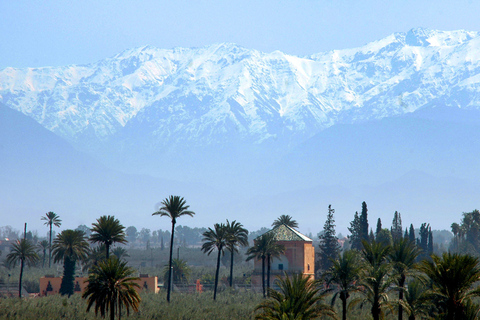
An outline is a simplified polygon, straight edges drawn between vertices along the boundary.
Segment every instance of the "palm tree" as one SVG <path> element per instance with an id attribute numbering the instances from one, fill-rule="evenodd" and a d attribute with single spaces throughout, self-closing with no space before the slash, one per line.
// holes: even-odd
<path id="1" fill-rule="evenodd" d="M 290 216 L 288 215 L 281 215 L 280 217 L 275 220 L 272 224 L 272 225 L 274 228 L 284 224 L 290 227 L 294 228 L 298 228 L 298 224 L 296 220 L 292 220 L 294 219 Z"/>
<path id="2" fill-rule="evenodd" d="M 388 257 L 389 260 L 392 264 L 396 279 L 397 285 L 399 289 L 399 295 L 398 299 L 403 302 L 404 289 L 407 276 L 414 274 L 416 269 L 415 264 L 416 259 L 420 255 L 421 251 L 417 246 L 408 239 L 401 238 L 396 240 L 393 245 Z M 403 319 L 403 307 L 401 302 L 398 307 L 398 319 L 401 320 Z"/>
<path id="3" fill-rule="evenodd" d="M 46 267 L 45 266 L 46 254 L 46 252 L 49 247 L 49 242 L 46 240 L 42 240 L 38 245 L 38 249 L 40 249 L 42 251 L 43 255 L 42 264 L 42 268 Z"/>
<path id="4" fill-rule="evenodd" d="M 216 297 L 218 281 L 221 255 L 224 251 L 223 251 L 227 245 L 227 233 L 225 224 L 220 224 L 216 223 L 214 226 L 214 229 L 210 228 L 203 233 L 203 244 L 201 250 L 209 255 L 216 249 L 218 250 L 217 261 L 215 278 L 214 289 L 214 295 L 213 299 L 216 300 Z"/>
<path id="5" fill-rule="evenodd" d="M 190 269 L 186 261 L 181 259 L 173 259 L 172 264 L 172 269 L 169 269 L 167 264 L 164 268 L 163 270 L 164 276 L 164 281 L 167 282 L 170 276 L 170 272 L 172 272 L 172 281 L 175 283 L 186 283 L 190 274 Z"/>
<path id="6" fill-rule="evenodd" d="M 92 224 L 90 239 L 91 242 L 96 243 L 104 243 L 106 250 L 106 259 L 109 259 L 110 247 L 113 243 L 120 243 L 124 244 L 128 241 L 126 240 L 125 227 L 120 224 L 119 220 L 114 217 L 115 216 L 102 216 L 96 220 L 98 221 Z"/>
<path id="7" fill-rule="evenodd" d="M 61 227 L 61 221 L 56 213 L 52 212 L 47 212 L 44 217 L 41 217 L 41 220 L 47 221 L 43 224 L 49 226 L 49 269 L 51 266 L 52 244 L 52 229 L 53 225 L 57 227 Z"/>
<path id="8" fill-rule="evenodd" d="M 19 298 L 21 298 L 22 282 L 23 272 L 25 264 L 28 266 L 33 266 L 38 262 L 39 258 L 35 250 L 35 247 L 29 240 L 23 239 L 17 240 L 17 242 L 13 244 L 10 253 L 6 257 L 6 261 L 10 267 L 15 267 L 18 262 L 20 262 L 19 288 Z"/>
<path id="9" fill-rule="evenodd" d="M 359 279 L 362 268 L 357 255 L 357 251 L 351 250 L 348 251 L 344 251 L 342 255 L 339 255 L 337 259 L 332 261 L 332 265 L 329 270 L 325 273 L 326 284 L 329 286 L 333 284 L 337 285 L 337 289 L 332 298 L 332 307 L 335 303 L 335 301 L 338 296 L 342 302 L 342 319 L 347 320 L 347 301 L 350 296 L 350 292 L 359 290 L 357 283 Z"/>
<path id="10" fill-rule="evenodd" d="M 188 215 L 192 217 L 195 213 L 188 210 L 189 206 L 186 205 L 186 202 L 183 197 L 171 195 L 169 198 L 167 198 L 161 202 L 162 206 L 158 211 L 153 213 L 152 215 L 156 215 L 165 216 L 170 218 L 172 223 L 171 239 L 170 243 L 169 264 L 169 269 L 173 268 L 172 267 L 173 247 L 175 225 L 178 218 L 184 215 Z M 172 279 L 169 279 L 168 284 L 167 301 L 170 302 L 171 286 Z"/>
<path id="11" fill-rule="evenodd" d="M 242 224 L 234 220 L 230 223 L 227 219 L 226 229 L 227 237 L 227 248 L 230 252 L 231 257 L 230 266 L 230 288 L 233 284 L 233 272 L 234 256 L 234 252 L 238 252 L 238 246 L 248 246 L 248 230 L 244 228 Z"/>
<path id="12" fill-rule="evenodd" d="M 266 256 L 267 264 L 267 294 L 268 296 L 270 285 L 271 263 L 272 263 L 274 258 L 278 258 L 285 253 L 285 246 L 277 243 L 274 236 L 269 238 L 269 241 L 267 247 Z"/>
<path id="13" fill-rule="evenodd" d="M 63 276 L 59 292 L 63 295 L 69 294 L 69 296 L 73 294 L 74 286 L 74 282 L 75 268 L 77 260 L 85 260 L 90 249 L 84 232 L 80 230 L 74 230 L 68 229 L 63 231 L 54 239 L 53 250 L 54 262 L 58 262 L 63 260 L 64 268 Z"/>
<path id="14" fill-rule="evenodd" d="M 361 284 L 364 288 L 360 292 L 364 295 L 364 299 L 356 299 L 355 303 L 360 302 L 362 307 L 365 302 L 371 305 L 371 313 L 374 320 L 379 320 L 382 313 L 382 308 L 389 305 L 389 301 L 388 292 L 394 279 L 390 276 L 391 264 L 386 261 L 392 247 L 386 246 L 380 242 L 373 241 L 369 242 L 364 240 L 362 242 L 364 249 L 360 252 L 364 262 L 363 267 L 364 273 L 362 277 Z"/>
<path id="15" fill-rule="evenodd" d="M 247 250 L 247 254 L 248 256 L 246 260 L 248 261 L 252 259 L 262 260 L 262 282 L 263 296 L 266 297 L 265 276 L 265 264 L 267 255 L 267 251 L 268 245 L 274 235 L 271 233 L 266 233 L 254 240 L 254 245 Z"/>
<path id="16" fill-rule="evenodd" d="M 127 257 L 129 257 L 129 255 L 126 249 L 125 248 L 117 247 L 112 252 L 112 254 L 116 256 L 119 260 L 121 260 Z"/>
<path id="17" fill-rule="evenodd" d="M 313 280 L 308 277 L 301 274 L 294 274 L 291 276 L 286 276 L 277 280 L 279 291 L 269 289 L 269 299 L 262 302 L 256 307 L 255 311 L 261 311 L 255 315 L 255 319 L 315 319 L 321 317 L 328 317 L 335 318 L 335 313 L 330 306 L 320 303 L 322 298 L 319 287 L 318 281 Z"/>
<path id="18" fill-rule="evenodd" d="M 431 280 L 433 287 L 433 292 L 432 297 L 441 311 L 443 318 L 448 320 L 459 319 L 465 316 L 466 307 L 473 297 L 480 296 L 480 288 L 472 286 L 480 280 L 480 272 L 479 259 L 470 255 L 465 255 L 453 253 L 443 253 L 442 257 L 432 254 L 431 259 L 422 261 L 420 268 Z"/>
<path id="19" fill-rule="evenodd" d="M 127 316 L 130 311 L 130 307 L 137 313 L 141 299 L 135 289 L 141 287 L 133 281 L 141 279 L 137 277 L 132 277 L 134 270 L 126 266 L 127 263 L 119 260 L 115 257 L 111 257 L 108 260 L 100 261 L 98 265 L 92 268 L 88 278 L 88 284 L 85 291 L 81 297 L 88 300 L 87 313 L 95 303 L 95 316 L 100 310 L 100 314 L 104 319 L 107 312 L 110 312 L 110 319 L 114 320 L 116 310 L 120 315 L 122 306 L 126 306 Z"/>
<path id="20" fill-rule="evenodd" d="M 428 288 L 418 279 L 414 279 L 408 283 L 408 285 L 405 290 L 404 302 L 408 307 L 407 309 L 409 313 L 408 320 L 415 320 L 417 316 L 423 319 L 427 319 L 432 312 L 434 308 L 434 304 L 431 298 L 428 294 Z"/>

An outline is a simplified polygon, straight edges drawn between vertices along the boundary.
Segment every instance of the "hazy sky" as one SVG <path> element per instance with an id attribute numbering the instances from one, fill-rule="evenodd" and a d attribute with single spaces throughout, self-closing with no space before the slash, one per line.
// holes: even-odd
<path id="1" fill-rule="evenodd" d="M 220 42 L 232 42 L 249 48 L 267 52 L 277 50 L 296 55 L 305 55 L 335 49 L 355 47 L 386 36 L 394 32 L 405 32 L 414 27 L 424 27 L 443 30 L 465 29 L 480 32 L 480 1 L 462 0 L 313 0 L 278 1 L 265 0 L 217 1 L 190 0 L 150 1 L 119 0 L 43 1 L 31 0 L 14 1 L 0 0 L 0 69 L 8 66 L 19 67 L 30 67 L 90 63 L 113 55 L 126 49 L 149 44 L 160 48 L 187 47 L 198 47 Z"/>

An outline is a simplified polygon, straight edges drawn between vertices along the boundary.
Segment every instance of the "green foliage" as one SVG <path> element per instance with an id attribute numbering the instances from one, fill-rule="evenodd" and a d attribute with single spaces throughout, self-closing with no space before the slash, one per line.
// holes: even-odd
<path id="1" fill-rule="evenodd" d="M 183 197 L 171 195 L 169 198 L 167 198 L 161 202 L 162 207 L 151 215 L 158 215 L 167 217 L 171 219 L 172 225 L 171 239 L 170 243 L 169 258 L 169 266 L 170 270 L 172 267 L 173 249 L 174 235 L 176 220 L 180 217 L 186 215 L 193 217 L 196 214 L 192 211 L 188 211 L 189 207 Z M 170 303 L 171 289 L 171 279 L 169 279 L 168 283 L 167 300 Z"/>
<path id="2" fill-rule="evenodd" d="M 53 248 L 52 246 L 53 252 L 54 262 L 59 262 L 63 260 L 64 266 L 64 270 L 60 292 L 63 295 L 73 295 L 74 284 L 75 266 L 77 260 L 85 260 L 90 250 L 89 244 L 86 240 L 84 232 L 80 230 L 74 230 L 68 229 L 61 232 L 54 241 Z"/>
<path id="3" fill-rule="evenodd" d="M 61 227 L 61 221 L 59 217 L 56 213 L 52 212 L 46 212 L 45 217 L 41 217 L 41 220 L 45 221 L 45 223 L 43 223 L 49 227 L 49 267 L 51 267 L 51 263 L 52 247 L 52 229 L 53 225 L 57 227 Z"/>
<path id="4" fill-rule="evenodd" d="M 186 261 L 181 259 L 173 259 L 172 263 L 173 281 L 174 284 L 185 284 L 188 282 L 191 271 L 191 270 Z M 170 270 L 167 264 L 164 268 L 163 271 L 163 277 L 165 284 L 168 280 L 170 275 Z"/>
<path id="5" fill-rule="evenodd" d="M 113 320 L 116 312 L 120 312 L 124 306 L 128 315 L 131 307 L 134 311 L 138 311 L 141 298 L 135 290 L 135 287 L 139 288 L 139 285 L 133 281 L 140 279 L 137 277 L 132 277 L 134 270 L 126 266 L 126 262 L 121 262 L 116 257 L 112 257 L 107 260 L 99 262 L 98 266 L 92 268 L 88 278 L 88 285 L 82 297 L 88 300 L 87 311 L 95 304 L 95 315 L 100 311 L 100 316 L 105 317 L 106 313 L 110 310 L 110 318 Z"/>
<path id="6" fill-rule="evenodd" d="M 214 292 L 213 299 L 215 300 L 216 298 L 218 282 L 219 275 L 220 261 L 221 255 L 226 246 L 227 246 L 229 233 L 228 235 L 227 230 L 225 223 L 220 224 L 216 223 L 214 226 L 214 229 L 210 228 L 203 234 L 204 238 L 203 239 L 202 251 L 210 255 L 215 249 L 218 252 L 217 257 L 217 262 L 215 276 Z"/>
<path id="7" fill-rule="evenodd" d="M 331 204 L 328 207 L 328 212 L 326 221 L 324 225 L 323 232 L 319 237 L 320 241 L 319 247 L 320 267 L 323 270 L 328 270 L 332 264 L 331 260 L 336 258 L 340 250 L 337 237 L 335 231 L 335 221 L 333 215 L 335 210 L 331 208 Z"/>
<path id="8" fill-rule="evenodd" d="M 391 235 L 393 239 L 393 241 L 396 241 L 402 238 L 403 237 L 402 233 L 403 231 L 401 215 L 399 212 L 395 211 L 393 221 L 392 219 Z"/>
<path id="9" fill-rule="evenodd" d="M 229 278 L 230 282 L 230 288 L 233 284 L 233 273 L 234 257 L 234 253 L 237 252 L 238 254 L 238 247 L 244 247 L 248 246 L 248 230 L 244 228 L 242 224 L 238 222 L 234 221 L 230 222 L 227 219 L 227 224 L 225 225 L 226 231 L 226 235 L 227 239 L 226 246 L 230 253 L 230 274 Z"/>
<path id="10" fill-rule="evenodd" d="M 109 259 L 110 248 L 113 243 L 120 243 L 124 244 L 127 243 L 125 231 L 125 227 L 119 223 L 121 222 L 113 216 L 108 215 L 99 217 L 96 222 L 92 224 L 91 233 L 89 240 L 94 243 L 102 243 L 105 245 L 106 253 L 106 259 Z"/>
<path id="11" fill-rule="evenodd" d="M 255 309 L 258 313 L 255 315 L 255 319 L 280 319 L 316 319 L 323 316 L 327 316 L 335 318 L 335 313 L 330 306 L 320 303 L 322 299 L 318 282 L 311 279 L 300 274 L 294 274 L 291 276 L 286 276 L 275 281 L 280 290 L 275 290 L 269 289 L 269 294 L 270 298 L 260 303 Z"/>
<path id="12" fill-rule="evenodd" d="M 423 260 L 421 266 L 421 270 L 428 276 L 432 283 L 433 289 L 431 297 L 440 309 L 440 312 L 444 319 L 464 319 L 466 304 L 471 302 L 473 297 L 480 296 L 480 289 L 472 286 L 480 280 L 480 272 L 479 259 L 469 255 L 464 255 L 453 253 L 445 253 L 440 257 L 436 255 L 432 255 L 432 260 Z"/>
<path id="13" fill-rule="evenodd" d="M 38 262 L 39 258 L 35 250 L 35 247 L 29 240 L 21 239 L 12 245 L 10 253 L 6 257 L 6 261 L 9 266 L 15 267 L 19 262 L 20 266 L 19 285 L 18 290 L 19 297 L 21 297 L 22 287 L 23 270 L 25 265 L 29 266 L 33 266 Z"/>
<path id="14" fill-rule="evenodd" d="M 280 226 L 284 224 L 292 228 L 298 228 L 298 224 L 296 220 L 295 220 L 289 215 L 281 215 L 280 217 L 275 220 L 272 224 L 272 228 L 273 226 L 274 228 Z"/>

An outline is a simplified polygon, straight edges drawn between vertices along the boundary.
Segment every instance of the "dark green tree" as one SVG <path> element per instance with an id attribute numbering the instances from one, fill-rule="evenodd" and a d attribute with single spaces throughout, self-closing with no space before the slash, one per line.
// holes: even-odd
<path id="1" fill-rule="evenodd" d="M 378 218 L 377 223 L 375 235 L 375 238 L 378 242 L 378 235 L 382 229 L 382 223 L 380 218 Z"/>
<path id="2" fill-rule="evenodd" d="M 414 243 L 416 243 L 415 229 L 414 228 L 413 224 L 411 224 L 409 230 L 409 240 Z"/>
<path id="3" fill-rule="evenodd" d="M 227 236 L 227 232 L 225 224 L 220 224 L 216 223 L 214 226 L 214 229 L 210 228 L 205 232 L 203 234 L 203 244 L 201 250 L 209 255 L 215 250 L 218 252 L 217 257 L 217 262 L 216 267 L 214 289 L 214 293 L 213 300 L 216 300 L 217 289 L 218 283 L 220 264 L 221 256 L 226 248 L 228 239 Z"/>
<path id="4" fill-rule="evenodd" d="M 386 246 L 388 246 L 392 244 L 393 242 L 392 236 L 390 230 L 389 230 L 386 228 L 382 229 L 381 229 L 377 237 L 376 241 L 385 245 Z"/>
<path id="5" fill-rule="evenodd" d="M 322 300 L 319 283 L 301 274 L 294 274 L 277 280 L 278 291 L 269 289 L 269 294 L 270 298 L 260 303 L 255 310 L 257 313 L 254 319 L 263 319 L 267 320 L 276 319 L 316 319 L 328 317 L 335 319 L 335 312 L 331 307 L 321 302 Z"/>
<path id="6" fill-rule="evenodd" d="M 99 262 L 98 266 L 94 266 L 89 274 L 87 288 L 81 297 L 88 300 L 87 309 L 87 313 L 95 303 L 95 315 L 100 311 L 101 317 L 105 318 L 106 314 L 110 311 L 110 319 L 115 320 L 115 313 L 121 314 L 121 308 L 125 305 L 128 315 L 131 307 L 137 313 L 141 299 L 135 288 L 139 288 L 139 285 L 135 282 L 141 278 L 131 276 L 136 271 L 126 266 L 127 262 L 123 262 L 114 257 L 110 257 L 109 259 Z"/>
<path id="7" fill-rule="evenodd" d="M 352 249 L 360 250 L 362 247 L 361 241 L 360 226 L 360 218 L 358 212 L 355 212 L 354 219 L 350 222 L 350 226 L 348 229 L 351 234 L 349 237 L 350 243 Z"/>
<path id="8" fill-rule="evenodd" d="M 281 215 L 280 217 L 275 220 L 272 224 L 272 225 L 274 228 L 284 224 L 292 228 L 298 228 L 298 224 L 296 220 L 292 220 L 294 219 L 290 216 L 288 215 Z"/>
<path id="9" fill-rule="evenodd" d="M 351 293 L 359 290 L 358 283 L 362 268 L 358 256 L 357 251 L 353 250 L 347 250 L 349 251 L 344 251 L 342 255 L 339 255 L 337 259 L 333 261 L 331 268 L 326 272 L 324 276 L 328 287 L 336 291 L 332 297 L 332 307 L 335 303 L 337 297 L 342 301 L 342 319 L 347 320 L 347 301 Z M 329 287 L 333 284 L 336 286 Z"/>
<path id="10" fill-rule="evenodd" d="M 74 292 L 74 279 L 76 262 L 79 260 L 85 260 L 90 248 L 83 231 L 67 229 L 62 231 L 56 238 L 54 241 L 52 255 L 53 253 L 54 262 L 59 262 L 63 260 L 64 266 L 64 270 L 59 294 L 71 296 Z"/>
<path id="11" fill-rule="evenodd" d="M 366 202 L 364 201 L 362 204 L 362 210 L 360 216 L 360 239 L 368 241 L 369 240 L 369 236 L 368 211 Z"/>
<path id="12" fill-rule="evenodd" d="M 120 243 L 124 244 L 127 243 L 125 231 L 125 227 L 119 223 L 121 222 L 113 216 L 107 215 L 109 216 L 102 216 L 96 220 L 98 221 L 92 224 L 90 239 L 91 242 L 96 243 L 102 243 L 105 245 L 106 253 L 106 259 L 109 259 L 110 248 L 112 244 L 116 243 Z"/>
<path id="13" fill-rule="evenodd" d="M 128 242 L 133 243 L 136 241 L 138 234 L 137 228 L 133 226 L 129 226 L 125 231 Z"/>
<path id="14" fill-rule="evenodd" d="M 428 257 L 428 241 L 429 229 L 430 225 L 426 223 L 422 223 L 419 232 L 420 238 L 421 239 L 417 240 L 417 245 L 421 248 L 422 252 L 421 259 L 424 259 Z"/>
<path id="15" fill-rule="evenodd" d="M 388 258 L 393 268 L 395 281 L 399 289 L 399 293 L 398 297 L 399 301 L 403 302 L 406 281 L 408 276 L 414 275 L 417 269 L 415 263 L 420 253 L 420 251 L 417 246 L 408 239 L 401 238 L 395 241 L 389 254 Z M 398 307 L 398 319 L 403 320 L 403 306 L 401 302 Z"/>
<path id="16" fill-rule="evenodd" d="M 176 284 L 183 284 L 187 283 L 191 270 L 186 261 L 181 259 L 173 259 L 172 264 L 172 269 L 170 270 L 166 264 L 163 270 L 164 278 L 163 276 L 164 282 L 167 282 L 169 278 L 170 274 L 171 271 L 172 273 L 173 283 Z"/>
<path id="17" fill-rule="evenodd" d="M 225 225 L 226 231 L 227 240 L 226 244 L 227 248 L 230 253 L 230 288 L 233 284 L 233 276 L 234 254 L 236 252 L 238 252 L 238 247 L 244 247 L 248 246 L 248 230 L 244 228 L 242 224 L 238 222 L 234 221 L 230 222 L 227 219 L 227 224 Z"/>
<path id="18" fill-rule="evenodd" d="M 332 260 L 333 260 L 338 256 L 340 248 L 338 243 L 338 239 L 335 232 L 335 221 L 333 215 L 335 211 L 329 204 L 328 209 L 327 218 L 323 228 L 323 232 L 319 237 L 320 242 L 319 245 L 319 249 L 320 265 L 322 270 L 328 270 L 332 264 Z"/>
<path id="19" fill-rule="evenodd" d="M 401 214 L 397 211 L 395 211 L 393 220 L 392 221 L 391 234 L 394 242 L 402 238 L 403 229 L 402 224 Z"/>
<path id="20" fill-rule="evenodd" d="M 433 254 L 433 234 L 431 228 L 432 227 L 429 227 L 428 238 L 428 243 L 427 247 L 428 255 L 431 256 L 429 255 Z"/>
<path id="21" fill-rule="evenodd" d="M 433 291 L 431 298 L 441 311 L 441 319 L 452 320 L 466 318 L 466 313 L 467 305 L 473 302 L 472 298 L 480 296 L 480 289 L 473 284 L 480 282 L 480 274 L 479 259 L 470 255 L 462 255 L 454 253 L 445 253 L 440 257 L 434 254 L 431 260 L 423 260 L 421 263 L 421 270 L 428 276 L 432 283 L 433 287 Z"/>
<path id="22" fill-rule="evenodd" d="M 175 196 L 171 195 L 170 197 L 165 199 L 160 203 L 163 205 L 158 211 L 153 213 L 152 215 L 156 215 L 165 216 L 171 219 L 172 224 L 171 239 L 170 243 L 169 264 L 169 269 L 173 268 L 172 267 L 173 248 L 174 240 L 175 225 L 178 218 L 182 216 L 187 215 L 192 217 L 196 214 L 192 211 L 188 210 L 190 208 L 186 204 L 186 202 L 183 197 Z M 172 279 L 169 279 L 168 283 L 167 296 L 167 301 L 170 302 L 171 289 L 171 285 Z"/>
<path id="23" fill-rule="evenodd" d="M 49 242 L 46 240 L 42 240 L 37 246 L 42 252 L 42 268 L 46 267 L 45 266 L 46 256 L 46 252 L 49 247 Z"/>
<path id="24" fill-rule="evenodd" d="M 52 228 L 53 226 L 60 227 L 61 225 L 61 221 L 56 213 L 52 212 L 47 212 L 44 217 L 41 217 L 41 220 L 45 221 L 45 225 L 49 226 L 49 268 L 51 267 L 52 247 L 52 238 L 53 232 Z"/>
<path id="25" fill-rule="evenodd" d="M 263 296 L 266 297 L 265 275 L 265 271 L 267 254 L 268 247 L 274 236 L 272 233 L 265 233 L 254 240 L 254 245 L 247 250 L 247 261 L 254 259 L 261 260 L 262 262 L 262 284 Z"/>
<path id="26" fill-rule="evenodd" d="M 25 239 L 21 239 L 12 244 L 11 251 L 6 257 L 6 261 L 9 267 L 15 267 L 19 262 L 20 264 L 19 287 L 18 286 L 19 298 L 21 298 L 23 273 L 25 265 L 30 266 L 34 266 L 38 262 L 39 258 L 36 252 L 35 247 L 31 241 Z"/>
<path id="27" fill-rule="evenodd" d="M 362 293 L 364 297 L 354 300 L 358 303 L 359 301 L 362 305 L 366 303 L 371 305 L 371 312 L 373 320 L 379 320 L 383 312 L 384 307 L 389 306 L 388 292 L 391 288 L 392 283 L 394 279 L 390 276 L 392 265 L 388 262 L 387 258 L 392 248 L 376 241 L 370 242 L 364 240 L 362 243 L 364 247 L 361 253 L 364 262 L 363 267 L 363 274 L 360 282 L 363 287 Z"/>

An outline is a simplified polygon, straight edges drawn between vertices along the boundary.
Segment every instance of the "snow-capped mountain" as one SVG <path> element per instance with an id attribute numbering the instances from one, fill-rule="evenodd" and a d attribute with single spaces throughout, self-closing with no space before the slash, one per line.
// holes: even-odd
<path id="1" fill-rule="evenodd" d="M 87 65 L 19 69 L 7 68 L 0 71 L 0 102 L 31 117 L 50 130 L 84 148 L 113 138 L 125 140 L 128 135 L 141 131 L 141 140 L 151 148 L 162 148 L 180 143 L 190 143 L 197 146 L 236 141 L 259 143 L 278 140 L 297 143 L 336 123 L 352 123 L 412 112 L 424 106 L 437 104 L 476 109 L 480 106 L 480 38 L 478 32 L 456 31 L 447 32 L 424 29 L 413 29 L 406 33 L 397 33 L 359 48 L 315 54 L 307 57 L 297 57 L 280 52 L 264 53 L 227 43 L 198 48 L 176 48 L 171 50 L 143 47 L 125 51 L 113 57 Z"/>

